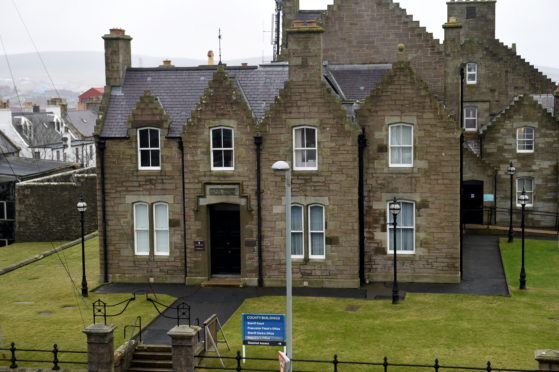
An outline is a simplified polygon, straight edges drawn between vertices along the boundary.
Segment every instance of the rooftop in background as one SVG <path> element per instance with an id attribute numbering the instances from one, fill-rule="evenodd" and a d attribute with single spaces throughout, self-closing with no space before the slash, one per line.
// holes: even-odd
<path id="1" fill-rule="evenodd" d="M 85 137 L 92 137 L 94 129 L 96 123 L 97 115 L 94 111 L 90 110 L 68 110 L 67 118 L 74 127 Z"/>
<path id="2" fill-rule="evenodd" d="M 44 160 L 19 157 L 0 157 L 0 181 L 6 182 L 6 181 L 18 179 L 23 180 L 35 177 L 42 176 L 62 170 L 74 168 L 74 165 L 70 163 L 51 160 Z"/>

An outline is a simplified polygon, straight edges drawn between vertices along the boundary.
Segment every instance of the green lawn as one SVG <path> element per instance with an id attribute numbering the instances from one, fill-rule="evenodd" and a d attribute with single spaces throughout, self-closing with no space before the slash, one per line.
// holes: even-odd
<path id="1" fill-rule="evenodd" d="M 559 318 L 559 281 L 556 273 L 559 266 L 559 252 L 556 242 L 530 242 L 526 245 L 528 261 L 528 290 L 522 292 L 516 290 L 519 265 L 519 242 L 502 244 L 502 253 L 512 290 L 512 297 L 423 294 L 408 293 L 406 299 L 396 306 L 387 301 L 373 301 L 350 299 L 305 298 L 295 297 L 293 302 L 294 322 L 294 358 L 332 360 L 334 353 L 342 360 L 381 362 L 385 355 L 393 362 L 420 364 L 433 364 L 436 357 L 442 364 L 483 367 L 489 359 L 494 367 L 534 369 L 538 366 L 533 358 L 535 349 L 559 349 L 559 323 L 549 318 Z M 247 300 L 224 327 L 233 350 L 228 356 L 241 349 L 241 313 L 285 313 L 284 297 L 268 297 Z M 247 357 L 276 357 L 278 348 L 251 346 L 247 348 Z M 355 312 L 345 310 L 351 304 L 360 308 Z M 356 371 L 360 369 L 347 369 L 343 371 Z M 298 365 L 302 370 L 306 365 Z"/>
<path id="2" fill-rule="evenodd" d="M 14 341 L 19 348 L 50 349 L 55 342 L 62 350 L 86 350 L 86 337 L 81 331 L 92 323 L 92 302 L 100 298 L 109 304 L 117 303 L 131 296 L 127 294 L 107 294 L 99 295 L 91 292 L 88 298 L 81 298 L 81 243 L 37 262 L 0 276 L 0 344 L 4 347 L 8 347 L 10 342 Z M 107 322 L 119 325 L 115 332 L 115 348 L 123 343 L 123 327 L 127 324 L 133 324 L 136 316 L 141 315 L 144 326 L 158 314 L 151 304 L 145 301 L 145 296 L 140 296 L 137 300 L 132 302 L 126 312 L 119 317 L 111 318 Z M 86 242 L 86 257 L 87 277 L 90 291 L 99 284 L 99 268 L 98 239 L 94 238 Z M 171 304 L 175 299 L 168 296 L 158 295 L 160 302 Z"/>
<path id="3" fill-rule="evenodd" d="M 67 242 L 38 242 L 16 243 L 0 248 L 0 269 L 10 266 L 43 253 L 54 249 Z"/>

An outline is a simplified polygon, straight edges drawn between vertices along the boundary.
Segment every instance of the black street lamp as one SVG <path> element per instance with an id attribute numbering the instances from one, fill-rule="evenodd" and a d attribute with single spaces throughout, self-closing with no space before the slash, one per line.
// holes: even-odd
<path id="1" fill-rule="evenodd" d="M 513 242 L 514 237 L 513 228 L 513 196 L 514 192 L 513 185 L 513 177 L 516 171 L 515 166 L 514 168 L 513 164 L 511 160 L 509 167 L 507 168 L 507 172 L 510 176 L 510 201 L 509 218 L 509 222 L 508 241 L 509 243 Z"/>
<path id="2" fill-rule="evenodd" d="M 84 214 L 87 209 L 87 205 L 82 196 L 77 204 L 77 208 L 80 214 L 81 230 L 82 254 L 82 297 L 88 297 L 88 290 L 86 277 L 85 266 L 85 255 L 84 232 Z"/>
<path id="3" fill-rule="evenodd" d="M 392 304 L 399 304 L 399 293 L 397 281 L 397 246 L 396 242 L 397 236 L 397 217 L 400 212 L 401 208 L 400 204 L 398 203 L 396 198 L 394 197 L 393 201 L 389 204 L 389 210 L 393 217 L 393 279 L 392 300 Z"/>
<path id="4" fill-rule="evenodd" d="M 521 227 L 522 249 L 522 253 L 520 279 L 520 289 L 526 289 L 526 283 L 525 260 L 525 207 L 528 200 L 528 195 L 527 197 L 526 193 L 524 189 L 519 197 L 519 201 L 521 205 Z"/>

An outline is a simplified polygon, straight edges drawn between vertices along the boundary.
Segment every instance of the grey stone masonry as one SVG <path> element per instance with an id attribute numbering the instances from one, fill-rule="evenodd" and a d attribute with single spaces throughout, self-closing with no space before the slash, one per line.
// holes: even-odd
<path id="1" fill-rule="evenodd" d="M 200 327 L 183 325 L 173 327 L 167 334 L 172 338 L 172 356 L 173 372 L 194 372 L 195 362 L 195 352 L 197 341 L 197 335 L 200 330 Z"/>
<path id="2" fill-rule="evenodd" d="M 114 337 L 113 332 L 117 325 L 93 324 L 82 331 L 87 335 L 88 359 L 88 372 L 110 372 L 114 371 Z"/>
<path id="3" fill-rule="evenodd" d="M 131 37 L 125 34 L 125 30 L 115 28 L 110 30 L 110 33 L 103 36 L 105 43 L 105 65 L 106 85 L 111 86 L 122 86 L 123 75 L 126 68 L 131 66 Z"/>
<path id="4" fill-rule="evenodd" d="M 553 350 L 537 350 L 535 353 L 535 358 L 538 363 L 538 371 L 559 371 L 559 351 Z"/>

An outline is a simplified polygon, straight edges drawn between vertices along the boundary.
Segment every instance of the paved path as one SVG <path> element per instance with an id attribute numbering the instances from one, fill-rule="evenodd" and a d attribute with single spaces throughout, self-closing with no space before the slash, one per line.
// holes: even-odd
<path id="1" fill-rule="evenodd" d="M 498 247 L 498 236 L 466 236 L 464 240 L 464 276 L 461 284 L 423 284 L 419 283 L 401 284 L 400 288 L 403 296 L 405 292 L 490 295 L 500 295 L 505 296 L 509 294 Z M 186 302 L 191 306 L 191 318 L 194 325 L 197 318 L 202 322 L 212 314 L 216 313 L 223 324 L 235 312 L 245 299 L 264 296 L 282 296 L 286 293 L 284 288 L 215 288 L 189 287 L 179 284 L 109 284 L 96 289 L 96 293 L 131 293 L 135 290 L 140 289 L 152 292 L 171 295 L 178 298 L 177 303 Z M 328 297 L 370 299 L 380 299 L 391 298 L 391 283 L 366 286 L 360 289 L 293 288 L 293 296 Z M 166 333 L 175 325 L 176 321 L 159 316 L 143 333 L 144 343 L 155 344 L 170 344 L 170 339 Z"/>

